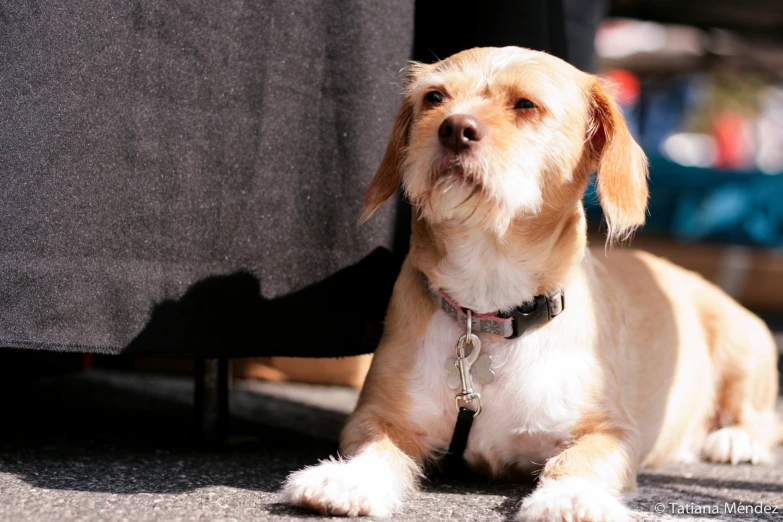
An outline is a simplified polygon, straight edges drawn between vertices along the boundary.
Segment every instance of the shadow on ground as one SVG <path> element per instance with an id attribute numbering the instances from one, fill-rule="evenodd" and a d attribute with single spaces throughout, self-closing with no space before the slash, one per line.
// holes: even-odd
<path id="1" fill-rule="evenodd" d="M 25 389 L 5 393 L 7 403 L 0 442 L 0 472 L 14 474 L 36 488 L 127 494 L 146 493 L 178 493 L 213 485 L 271 492 L 277 490 L 279 484 L 292 467 L 307 464 L 335 450 L 334 442 L 281 427 L 249 422 L 239 418 L 232 419 L 232 432 L 244 435 L 228 443 L 208 443 L 199 441 L 192 432 L 191 384 L 185 379 L 154 378 L 147 382 L 129 376 L 125 388 L 117 384 L 124 379 L 100 379 L 78 376 L 61 376 L 26 383 Z M 258 401 L 273 402 L 278 410 L 290 410 L 298 416 L 302 408 L 313 410 L 313 418 L 332 417 L 335 424 L 343 422 L 344 413 L 318 411 L 284 399 L 259 397 Z M 151 384 L 145 391 L 136 389 Z"/>

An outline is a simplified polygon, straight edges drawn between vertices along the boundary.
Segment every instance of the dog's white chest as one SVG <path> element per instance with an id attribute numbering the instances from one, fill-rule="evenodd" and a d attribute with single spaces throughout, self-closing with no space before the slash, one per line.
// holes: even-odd
<path id="1" fill-rule="evenodd" d="M 573 425 L 578 419 L 585 394 L 586 378 L 591 362 L 584 351 L 557 346 L 557 328 L 534 331 L 512 342 L 489 335 L 482 336 L 482 354 L 491 355 L 495 378 L 491 384 L 474 383 L 474 389 L 480 393 L 483 407 L 482 412 L 473 423 L 465 456 L 469 463 L 481 463 L 494 469 L 513 468 L 531 469 L 542 465 L 555 451 L 557 445 L 568 439 Z M 455 356 L 455 345 L 463 330 L 445 313 L 438 311 L 433 318 L 419 348 L 414 370 L 410 375 L 408 388 L 413 404 L 410 418 L 428 437 L 428 443 L 435 448 L 447 448 L 456 420 L 455 395 L 460 392 L 448 386 L 444 361 Z"/>

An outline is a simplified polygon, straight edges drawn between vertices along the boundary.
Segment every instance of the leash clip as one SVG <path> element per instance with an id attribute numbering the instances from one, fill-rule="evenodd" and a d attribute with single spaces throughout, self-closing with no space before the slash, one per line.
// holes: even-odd
<path id="1" fill-rule="evenodd" d="M 462 402 L 467 403 L 471 402 L 476 401 L 476 409 L 474 410 L 473 417 L 477 417 L 481 412 L 482 408 L 481 398 L 480 393 L 476 392 L 472 392 L 468 393 L 462 393 L 458 394 L 455 398 L 455 403 L 457 411 L 460 411 Z"/>
<path id="2" fill-rule="evenodd" d="M 455 396 L 455 402 L 456 408 L 459 412 L 462 403 L 468 403 L 475 402 L 474 418 L 480 414 L 482 406 L 480 393 L 473 391 L 472 385 L 471 367 L 479 357 L 481 346 L 481 342 L 477 335 L 472 333 L 472 310 L 467 310 L 466 332 L 458 341 L 456 346 L 457 358 L 454 365 L 458 368 L 461 388 L 461 393 Z M 472 349 L 469 353 L 465 353 L 466 345 L 471 345 Z"/>

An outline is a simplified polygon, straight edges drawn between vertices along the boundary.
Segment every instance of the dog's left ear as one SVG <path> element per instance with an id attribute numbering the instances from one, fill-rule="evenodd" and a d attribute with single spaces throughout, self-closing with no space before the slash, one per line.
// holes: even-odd
<path id="1" fill-rule="evenodd" d="M 598 165 L 597 184 L 599 199 L 608 223 L 608 236 L 609 242 L 626 239 L 635 229 L 644 224 L 648 197 L 647 177 L 648 169 L 647 159 L 641 148 L 634 140 L 618 107 L 599 80 L 595 79 L 591 86 L 592 122 L 590 133 L 590 143 L 597 156 Z"/>
<path id="2" fill-rule="evenodd" d="M 396 117 L 390 139 L 381 163 L 365 194 L 363 202 L 363 212 L 358 223 L 363 223 L 371 217 L 384 202 L 394 195 L 401 182 L 402 176 L 402 166 L 404 159 L 405 150 L 408 144 L 408 138 L 413 115 L 413 106 L 407 95 Z"/>

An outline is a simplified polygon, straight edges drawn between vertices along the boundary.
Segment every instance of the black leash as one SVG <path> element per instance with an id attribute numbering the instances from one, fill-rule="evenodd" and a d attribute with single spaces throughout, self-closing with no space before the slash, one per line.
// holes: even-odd
<path id="1" fill-rule="evenodd" d="M 444 458 L 443 465 L 444 472 L 452 476 L 463 476 L 467 471 L 464 460 L 464 453 L 466 449 L 470 432 L 475 416 L 475 411 L 465 407 L 460 407 L 456 424 L 448 452 Z"/>

